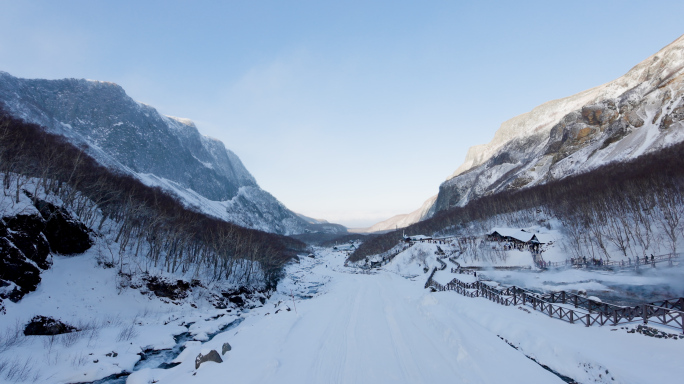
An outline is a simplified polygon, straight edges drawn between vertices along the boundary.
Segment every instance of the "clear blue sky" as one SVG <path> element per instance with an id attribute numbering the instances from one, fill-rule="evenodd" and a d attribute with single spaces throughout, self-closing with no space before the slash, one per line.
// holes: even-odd
<path id="1" fill-rule="evenodd" d="M 502 122 L 551 99 L 568 96 L 621 76 L 632 67 L 684 33 L 684 1 L 541 1 L 537 2 L 385 1 L 12 1 L 0 0 L 3 27 L 0 36 L 0 70 L 25 78 L 85 78 L 118 82 L 134 99 L 155 106 L 161 113 L 193 119 L 202 133 L 220 139 L 239 156 L 261 186 L 294 211 L 351 226 L 366 226 L 396 214 L 410 212 L 438 190 L 439 184 L 462 163 L 468 147 L 489 141 Z"/>

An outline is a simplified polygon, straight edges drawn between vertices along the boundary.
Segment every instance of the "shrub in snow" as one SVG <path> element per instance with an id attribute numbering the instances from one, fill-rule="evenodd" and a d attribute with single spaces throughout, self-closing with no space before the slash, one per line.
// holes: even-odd
<path id="1" fill-rule="evenodd" d="M 137 317 L 131 324 L 121 329 L 121 330 L 117 336 L 117 341 L 119 342 L 132 340 L 134 338 L 138 335 L 138 333 L 136 329 L 134 324 L 137 319 Z"/>

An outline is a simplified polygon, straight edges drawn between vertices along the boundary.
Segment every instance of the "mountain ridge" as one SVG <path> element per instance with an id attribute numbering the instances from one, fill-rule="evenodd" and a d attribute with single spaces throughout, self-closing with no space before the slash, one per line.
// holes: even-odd
<path id="1" fill-rule="evenodd" d="M 46 80 L 42 79 L 22 79 L 0 71 L 0 104 L 14 116 L 43 127 L 50 132 L 58 134 L 81 146 L 101 164 L 135 176 L 148 185 L 161 187 L 178 197 L 188 206 L 221 219 L 249 228 L 287 235 L 315 230 L 332 231 L 343 231 L 341 226 L 328 225 L 324 228 L 305 221 L 289 210 L 272 195 L 262 190 L 236 154 L 226 148 L 224 142 L 202 135 L 192 120 L 162 114 L 149 105 L 135 101 L 127 95 L 124 89 L 115 83 L 81 79 Z"/>
<path id="2" fill-rule="evenodd" d="M 464 205 L 474 198 L 509 189 L 517 189 L 540 184 L 552 180 L 587 171 L 613 161 L 624 161 L 684 140 L 682 121 L 684 114 L 684 35 L 633 67 L 624 75 L 612 81 L 565 98 L 550 101 L 504 122 L 489 143 L 471 147 L 463 164 L 442 184 L 433 212 L 437 212 Z"/>
<path id="3" fill-rule="evenodd" d="M 634 66 L 621 77 L 570 96 L 545 102 L 529 111 L 503 122 L 490 142 L 473 146 L 468 149 L 464 162 L 440 185 L 437 199 L 426 215 L 411 223 L 405 216 L 396 216 L 378 224 L 400 221 L 407 226 L 453 207 L 466 205 L 469 201 L 485 195 L 537 185 L 552 180 L 587 171 L 612 161 L 625 161 L 684 140 L 684 34 L 660 50 Z"/>

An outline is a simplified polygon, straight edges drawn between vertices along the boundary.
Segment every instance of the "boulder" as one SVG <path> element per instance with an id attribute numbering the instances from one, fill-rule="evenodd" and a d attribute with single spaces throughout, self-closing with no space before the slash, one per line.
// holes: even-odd
<path id="1" fill-rule="evenodd" d="M 40 269 L 30 262 L 19 249 L 6 238 L 0 237 L 0 279 L 15 283 L 17 287 L 8 294 L 10 300 L 17 302 L 25 294 L 31 291 L 34 291 L 41 280 L 40 275 Z"/>
<path id="2" fill-rule="evenodd" d="M 227 342 L 223 344 L 222 349 L 222 354 L 223 356 L 226 352 L 231 351 L 232 348 L 231 345 Z"/>
<path id="3" fill-rule="evenodd" d="M 39 211 L 46 223 L 43 232 L 49 243 L 52 251 L 64 255 L 70 255 L 83 253 L 91 247 L 93 243 L 90 237 L 90 230 L 82 223 L 74 219 L 67 211 L 48 202 L 38 199 L 36 199 L 34 204 Z"/>
<path id="4" fill-rule="evenodd" d="M 216 350 L 211 350 L 208 354 L 204 355 L 201 352 L 197 357 L 195 362 L 195 366 L 197 370 L 201 364 L 208 361 L 212 361 L 218 363 L 222 363 L 223 361 L 222 359 Z"/>
<path id="5" fill-rule="evenodd" d="M 42 233 L 45 223 L 41 217 L 37 215 L 18 215 L 13 217 L 3 218 L 3 223 L 0 223 L 0 236 L 4 237 L 20 250 L 27 258 L 35 262 L 38 267 L 44 270 L 49 268 L 50 264 L 48 257 L 50 251 L 50 247 L 46 238 Z"/>
<path id="6" fill-rule="evenodd" d="M 74 332 L 79 330 L 77 328 L 50 317 L 42 316 L 35 316 L 26 326 L 24 330 L 24 335 L 28 336 L 33 335 L 55 335 Z"/>

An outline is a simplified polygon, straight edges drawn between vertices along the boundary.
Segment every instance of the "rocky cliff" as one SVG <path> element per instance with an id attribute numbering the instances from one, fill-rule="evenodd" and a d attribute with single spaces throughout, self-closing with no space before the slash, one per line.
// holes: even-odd
<path id="1" fill-rule="evenodd" d="M 465 161 L 441 186 L 433 211 L 445 210 L 454 206 L 462 206 L 474 198 L 504 190 L 524 188 L 590 170 L 606 163 L 631 159 L 645 153 L 653 152 L 684 139 L 684 35 L 633 68 L 625 75 L 611 82 L 566 98 L 548 102 L 525 114 L 513 118 L 503 123 L 490 143 L 470 148 Z"/>

